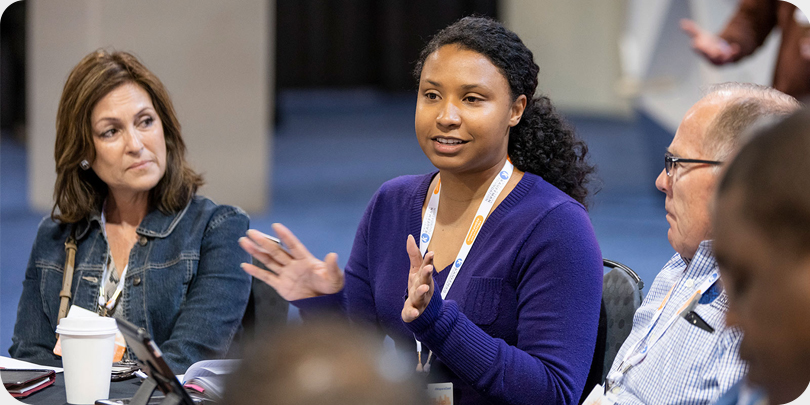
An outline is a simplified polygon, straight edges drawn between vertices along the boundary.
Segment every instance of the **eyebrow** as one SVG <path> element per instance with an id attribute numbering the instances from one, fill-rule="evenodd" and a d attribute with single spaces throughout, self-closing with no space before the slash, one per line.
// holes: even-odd
<path id="1" fill-rule="evenodd" d="M 488 87 L 482 84 L 468 84 L 460 86 L 463 87 L 461 88 L 467 91 L 477 89 L 488 89 Z"/>
<path id="2" fill-rule="evenodd" d="M 466 84 L 461 86 L 462 89 L 466 91 L 477 89 L 488 89 L 488 87 L 482 84 Z M 439 83 L 428 79 L 424 80 L 431 85 L 435 87 L 441 87 L 443 86 Z"/>
<path id="3" fill-rule="evenodd" d="M 106 121 L 118 122 L 121 121 L 117 118 L 113 117 L 105 117 L 98 119 L 96 122 L 96 124 Z M 143 108 L 133 116 L 138 117 L 142 115 L 148 110 L 152 109 L 153 108 L 148 106 Z"/>

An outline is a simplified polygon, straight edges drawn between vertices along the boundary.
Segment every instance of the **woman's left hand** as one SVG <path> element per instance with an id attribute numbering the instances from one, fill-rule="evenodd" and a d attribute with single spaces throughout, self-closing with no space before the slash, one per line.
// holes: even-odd
<path id="1" fill-rule="evenodd" d="M 410 323 L 419 317 L 428 305 L 433 294 L 434 290 L 434 284 L 432 276 L 433 270 L 432 260 L 433 258 L 433 252 L 428 252 L 423 259 L 421 253 L 412 235 L 408 235 L 407 250 L 410 260 L 410 271 L 408 285 L 408 296 L 404 304 L 401 316 L 406 323 Z"/>

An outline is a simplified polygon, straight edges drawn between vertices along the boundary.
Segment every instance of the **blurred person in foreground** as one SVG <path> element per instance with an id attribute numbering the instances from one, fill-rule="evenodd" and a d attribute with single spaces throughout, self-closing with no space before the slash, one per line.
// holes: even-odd
<path id="1" fill-rule="evenodd" d="M 52 214 L 41 221 L 24 279 L 10 353 L 12 357 L 40 364 L 57 365 L 62 362 L 53 352 L 68 241 L 76 245 L 70 304 L 107 316 L 124 319 L 148 330 L 173 370 L 185 370 L 192 362 L 225 355 L 246 309 L 251 280 L 238 266 L 250 257 L 240 250 L 236 241 L 248 229 L 249 219 L 238 207 L 219 205 L 195 193 L 204 180 L 186 162 L 186 150 L 171 100 L 161 81 L 129 53 L 98 51 L 88 54 L 73 68 L 64 87 L 57 114 L 55 154 L 57 176 Z"/>
<path id="2" fill-rule="evenodd" d="M 416 141 L 437 170 L 427 174 L 404 176 L 385 182 L 372 198 L 359 225 L 345 272 L 338 267 L 336 254 L 330 254 L 322 261 L 312 255 L 288 229 L 277 223 L 273 228 L 288 250 L 253 229 L 240 244 L 272 271 L 263 271 L 246 262 L 244 269 L 272 286 L 305 312 L 326 307 L 343 310 L 355 322 L 372 324 L 393 338 L 399 349 L 411 353 L 411 369 L 426 372 L 426 383 L 452 384 L 456 404 L 508 403 L 513 404 L 573 404 L 579 401 L 593 359 L 600 311 L 603 266 L 601 255 L 584 203 L 589 191 L 585 186 L 593 169 L 587 161 L 587 148 L 554 110 L 548 97 L 536 96 L 539 69 L 531 53 L 518 36 L 493 19 L 465 17 L 436 34 L 422 52 L 415 71 L 419 86 L 415 109 Z"/>
<path id="3" fill-rule="evenodd" d="M 810 23 L 807 16 L 796 6 L 785 1 L 775 0 L 742 0 L 734 14 L 721 33 L 716 35 L 703 29 L 691 20 L 685 19 L 681 21 L 681 29 L 692 38 L 692 48 L 707 60 L 717 66 L 736 62 L 754 53 L 764 42 L 774 28 L 778 27 L 781 34 L 781 41 L 774 70 L 773 88 L 800 99 L 810 96 Z"/>
<path id="4" fill-rule="evenodd" d="M 768 87 L 741 83 L 724 83 L 713 87 L 686 113 L 664 157 L 664 168 L 656 180 L 656 187 L 665 194 L 666 218 L 670 226 L 667 236 L 676 253 L 658 274 L 634 317 L 631 333 L 620 349 L 606 379 L 606 399 L 619 404 L 710 404 L 745 375 L 746 367 L 737 354 L 742 332 L 725 325 L 726 295 L 720 283 L 717 265 L 712 250 L 712 231 L 710 217 L 710 199 L 714 192 L 721 166 L 732 157 L 738 147 L 740 134 L 753 123 L 764 117 L 785 116 L 799 108 L 799 104 L 794 98 Z"/>
<path id="5" fill-rule="evenodd" d="M 780 123 L 760 131 L 745 145 L 731 164 L 719 185 L 714 213 L 715 229 L 715 250 L 723 281 L 728 292 L 729 308 L 726 323 L 741 327 L 744 334 L 740 350 L 741 357 L 748 362 L 750 368 L 745 380 L 730 390 L 717 404 L 781 404 L 791 402 L 806 390 L 810 381 L 810 158 L 810 111 L 804 109 Z"/>
<path id="6" fill-rule="evenodd" d="M 284 329 L 264 341 L 256 341 L 236 371 L 229 378 L 222 404 L 243 404 L 308 405 L 324 404 L 339 405 L 426 405 L 425 387 L 418 384 L 401 354 L 385 347 L 374 331 L 359 327 L 351 327 L 344 322 L 320 319 Z"/>

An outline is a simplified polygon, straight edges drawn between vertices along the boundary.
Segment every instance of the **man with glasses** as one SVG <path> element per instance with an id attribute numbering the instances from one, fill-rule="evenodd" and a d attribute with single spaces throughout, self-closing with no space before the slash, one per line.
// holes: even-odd
<path id="1" fill-rule="evenodd" d="M 607 377 L 605 399 L 620 404 L 710 404 L 745 375 L 747 365 L 739 358 L 738 350 L 742 335 L 739 329 L 725 327 L 725 316 L 728 306 L 725 292 L 719 280 L 716 261 L 712 252 L 712 235 L 709 206 L 723 163 L 730 160 L 738 147 L 740 136 L 748 127 L 764 118 L 785 116 L 799 108 L 799 103 L 793 98 L 771 88 L 752 84 L 726 83 L 714 87 L 686 113 L 664 157 L 664 168 L 654 184 L 665 194 L 666 218 L 670 226 L 667 236 L 676 253 L 658 274 L 642 304 L 635 314 L 632 331 L 618 353 Z"/>

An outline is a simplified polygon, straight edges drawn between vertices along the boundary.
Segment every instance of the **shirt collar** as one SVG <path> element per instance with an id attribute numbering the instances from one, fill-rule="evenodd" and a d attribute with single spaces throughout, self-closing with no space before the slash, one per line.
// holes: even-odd
<path id="1" fill-rule="evenodd" d="M 692 261 L 696 259 L 700 259 L 708 257 L 713 257 L 712 244 L 712 240 L 705 240 L 700 242 L 695 254 L 692 258 L 686 258 L 679 254 L 676 255 L 688 266 Z"/>
<path id="2" fill-rule="evenodd" d="M 164 238 L 171 234 L 171 233 L 190 207 L 191 199 L 181 211 L 168 214 L 164 214 L 159 210 L 155 209 L 149 212 L 144 218 L 136 231 L 140 235 L 160 238 Z M 100 229 L 102 226 L 101 209 L 100 208 L 93 211 L 89 217 L 77 223 L 76 228 L 76 240 L 80 239 L 84 237 L 90 228 L 92 223 L 96 223 Z"/>
<path id="3" fill-rule="evenodd" d="M 716 260 L 713 254 L 712 244 L 712 240 L 705 240 L 700 242 L 699 246 L 693 257 L 690 259 L 685 258 L 679 254 L 677 256 L 685 263 L 683 272 L 691 271 L 697 276 L 709 274 L 716 269 L 717 265 Z"/>

